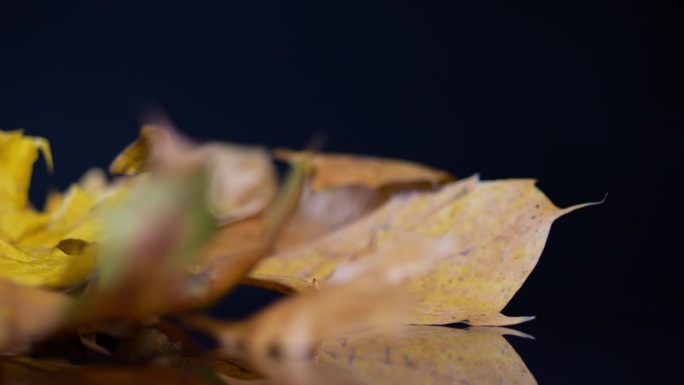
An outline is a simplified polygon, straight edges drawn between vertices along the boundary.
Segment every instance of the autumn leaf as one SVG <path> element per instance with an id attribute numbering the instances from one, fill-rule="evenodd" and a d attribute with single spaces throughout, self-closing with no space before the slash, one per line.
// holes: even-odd
<path id="1" fill-rule="evenodd" d="M 320 237 L 366 215 L 387 201 L 392 195 L 403 192 L 433 189 L 453 179 L 449 173 L 419 164 L 402 160 L 345 154 L 298 152 L 278 148 L 274 153 L 276 158 L 292 163 L 304 156 L 310 156 L 309 177 L 305 186 L 298 209 L 275 246 L 281 251 Z"/>
<path id="2" fill-rule="evenodd" d="M 24 136 L 22 130 L 14 131 L 0 131 L 0 211 L 9 208 L 20 210 L 28 208 L 28 193 L 32 171 L 32 165 L 37 160 L 39 150 L 44 156 L 49 170 L 52 170 L 52 158 L 49 143 L 44 138 Z"/>
<path id="3" fill-rule="evenodd" d="M 264 281 L 286 285 L 280 277 L 291 277 L 311 282 L 315 279 L 323 288 L 334 271 L 348 264 L 373 255 L 373 248 L 386 243 L 397 242 L 397 233 L 412 232 L 437 237 L 452 236 L 457 243 L 449 255 L 436 262 L 431 272 L 408 283 L 410 290 L 419 301 L 412 314 L 400 321 L 404 323 L 427 324 L 443 324 L 459 322 L 475 325 L 508 325 L 527 321 L 530 317 L 506 317 L 499 313 L 521 286 L 538 261 L 552 222 L 560 216 L 585 205 L 558 210 L 534 185 L 534 180 L 509 180 L 481 182 L 474 177 L 447 185 L 438 191 L 397 196 L 368 216 L 330 235 L 302 247 L 271 256 L 262 262 L 251 274 L 254 284 Z"/>
<path id="4" fill-rule="evenodd" d="M 65 195 L 53 196 L 48 211 L 42 212 L 36 210 L 28 204 L 28 191 L 33 165 L 38 156 L 39 150 L 43 153 L 49 168 L 52 169 L 52 159 L 48 143 L 44 138 L 25 137 L 21 131 L 4 132 L 0 130 L 0 275 L 26 285 L 57 287 L 66 287 L 76 284 L 90 274 L 95 263 L 93 249 L 65 247 L 62 241 L 72 239 L 91 243 L 97 239 L 97 226 L 93 217 L 93 212 L 99 203 L 95 197 L 84 191 L 77 185 L 73 185 Z"/>
<path id="5" fill-rule="evenodd" d="M 371 157 L 346 154 L 308 154 L 304 152 L 295 152 L 285 149 L 277 149 L 275 153 L 276 158 L 290 162 L 296 161 L 299 157 L 308 155 L 312 157 L 312 172 L 311 187 L 314 192 L 324 189 L 336 187 L 358 185 L 373 189 L 378 189 L 384 186 L 398 184 L 408 184 L 422 182 L 428 182 L 436 185 L 452 179 L 449 173 L 422 165 L 402 160 Z"/>

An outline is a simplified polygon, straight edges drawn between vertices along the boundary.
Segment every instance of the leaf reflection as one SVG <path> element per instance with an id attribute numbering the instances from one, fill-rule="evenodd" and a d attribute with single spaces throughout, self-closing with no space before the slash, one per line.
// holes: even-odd
<path id="1" fill-rule="evenodd" d="M 475 327 L 464 329 L 416 325 L 397 328 L 377 329 L 328 340 L 320 344 L 312 361 L 274 362 L 271 373 L 274 380 L 249 380 L 234 378 L 227 374 L 222 377 L 229 385 L 279 385 L 302 384 L 364 384 L 368 385 L 399 384 L 420 384 L 431 385 L 454 384 L 536 384 L 536 381 L 520 357 L 503 336 L 512 335 L 527 338 L 533 337 L 511 329 L 491 327 Z"/>

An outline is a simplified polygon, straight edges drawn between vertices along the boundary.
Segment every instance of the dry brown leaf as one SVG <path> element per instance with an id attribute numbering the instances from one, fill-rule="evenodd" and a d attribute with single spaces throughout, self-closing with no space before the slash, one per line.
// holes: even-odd
<path id="1" fill-rule="evenodd" d="M 175 172 L 200 167 L 206 170 L 210 180 L 210 185 L 207 196 L 211 208 L 218 221 L 231 222 L 259 213 L 270 203 L 277 193 L 277 184 L 275 170 L 268 152 L 260 147 L 251 147 L 219 142 L 212 142 L 196 145 L 178 133 L 169 125 L 161 126 L 149 125 L 142 128 L 139 139 L 119 154 L 110 167 L 111 173 L 131 175 L 150 170 Z"/>
<path id="2" fill-rule="evenodd" d="M 314 175 L 311 185 L 314 192 L 327 188 L 356 185 L 364 186 L 374 190 L 384 186 L 396 184 L 410 184 L 418 182 L 429 182 L 436 185 L 452 179 L 451 175 L 444 171 L 433 169 L 423 165 L 402 160 L 379 158 L 364 156 L 344 154 L 317 154 L 313 155 L 312 165 Z M 285 149 L 277 149 L 275 153 L 276 158 L 290 162 L 296 161 L 298 157 L 311 155 L 304 152 L 296 152 Z"/>
<path id="3" fill-rule="evenodd" d="M 356 220 L 369 213 L 388 200 L 392 195 L 403 192 L 433 189 L 453 179 L 449 173 L 422 165 L 401 160 L 378 158 L 346 154 L 337 154 L 298 152 L 278 148 L 275 152 L 276 157 L 292 163 L 303 156 L 312 156 L 311 172 L 297 212 L 285 230 L 283 235 L 277 244 L 277 250 L 283 250 L 313 240 Z"/>
<path id="4" fill-rule="evenodd" d="M 520 287 L 536 264 L 541 253 L 552 222 L 560 216 L 585 205 L 558 210 L 534 185 L 534 180 L 517 179 L 480 182 L 474 177 L 444 186 L 437 192 L 407 194 L 396 197 L 368 216 L 311 244 L 269 257 L 252 272 L 254 281 L 267 280 L 283 285 L 282 276 L 291 277 L 311 282 L 315 279 L 322 288 L 328 285 L 328 280 L 333 272 L 368 259 L 376 246 L 399 241 L 403 233 L 410 232 L 436 237 L 451 236 L 457 241 L 449 255 L 436 262 L 431 272 L 408 283 L 408 287 L 419 302 L 412 315 L 398 321 L 405 323 L 428 324 L 443 324 L 461 322 L 476 325 L 508 325 L 527 321 L 530 317 L 506 317 L 499 313 Z M 392 268 L 392 263 L 388 262 L 386 269 Z"/>
<path id="5" fill-rule="evenodd" d="M 216 232 L 209 243 L 201 258 L 208 263 L 225 256 L 242 254 L 260 248 L 262 241 L 262 237 L 265 227 L 265 215 L 261 215 L 248 218 L 220 227 Z"/>
<path id="6" fill-rule="evenodd" d="M 377 329 L 328 340 L 322 343 L 317 350 L 318 362 L 332 365 L 343 370 L 356 379 L 359 384 L 419 384 L 430 385 L 465 384 L 510 384 L 523 385 L 536 384 L 536 381 L 521 359 L 503 336 L 505 334 L 530 337 L 513 330 L 495 327 L 485 328 L 458 329 L 431 326 L 408 326 L 401 328 Z"/>

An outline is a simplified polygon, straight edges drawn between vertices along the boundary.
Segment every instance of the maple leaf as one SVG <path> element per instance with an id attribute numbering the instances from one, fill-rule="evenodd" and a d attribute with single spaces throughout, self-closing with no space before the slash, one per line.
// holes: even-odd
<path id="1" fill-rule="evenodd" d="M 92 213 L 100 203 L 93 195 L 85 191 L 77 185 L 73 185 L 64 196 L 53 195 L 49 202 L 48 210 L 41 212 L 31 207 L 28 202 L 28 191 L 33 165 L 41 150 L 50 169 L 52 169 L 52 159 L 48 142 L 44 139 L 24 136 L 21 131 L 0 132 L 0 275 L 20 283 L 37 286 L 66 287 L 76 284 L 89 275 L 95 263 L 92 249 L 85 247 L 72 247 L 73 241 L 64 243 L 65 240 L 92 242 L 97 239 L 97 232 Z"/>

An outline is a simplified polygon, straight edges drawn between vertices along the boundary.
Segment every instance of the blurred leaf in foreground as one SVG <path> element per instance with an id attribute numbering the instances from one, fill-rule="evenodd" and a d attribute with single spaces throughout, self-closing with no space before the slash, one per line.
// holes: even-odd
<path id="1" fill-rule="evenodd" d="M 209 212 L 203 199 L 207 183 L 202 170 L 187 170 L 183 172 L 151 175 L 138 183 L 125 202 L 104 212 L 104 231 L 107 235 L 101 243 L 98 268 L 99 275 L 79 302 L 74 314 L 74 322 L 120 317 L 134 319 L 143 319 L 164 313 L 177 302 L 182 301 L 192 294 L 192 283 L 185 271 L 185 266 L 194 260 L 215 228 L 215 221 Z"/>
<path id="2" fill-rule="evenodd" d="M 60 293 L 54 292 L 39 288 L 18 284 L 0 276 L 0 353 L 7 353 L 12 351 L 19 352 L 28 352 L 27 344 L 37 339 L 43 338 L 57 330 L 73 302 L 70 298 Z"/>
<path id="3" fill-rule="evenodd" d="M 223 142 L 210 142 L 198 145 L 185 138 L 167 121 L 159 124 L 149 125 L 142 128 L 139 139 L 131 144 L 115 159 L 110 167 L 110 172 L 117 174 L 133 175 L 150 170 L 167 170 L 176 171 L 200 166 L 206 170 L 209 183 L 207 197 L 212 211 L 220 222 L 230 222 L 254 215 L 260 212 L 270 203 L 277 193 L 277 184 L 274 167 L 267 151 L 259 147 L 242 146 Z"/>
<path id="4" fill-rule="evenodd" d="M 186 311 L 207 305 L 223 295 L 245 275 L 262 258 L 266 255 L 297 202 L 304 173 L 301 167 L 295 166 L 280 194 L 263 214 L 265 226 L 255 247 L 242 254 L 233 250 L 208 264 L 200 264 L 198 259 L 218 224 L 212 212 L 216 202 L 205 198 L 216 182 L 215 164 L 198 156 L 203 144 L 196 147 L 168 129 L 149 126 L 144 128 L 140 139 L 121 154 L 114 163 L 113 168 L 134 172 L 146 170 L 125 203 L 104 212 L 106 238 L 102 241 L 99 266 L 99 278 L 78 304 L 73 322 L 121 317 L 141 321 L 153 316 Z M 245 174 L 258 170 L 241 169 L 237 174 L 224 169 L 225 175 L 220 175 L 221 183 L 231 183 L 245 179 Z M 140 158 L 141 144 L 161 146 L 166 149 L 146 149 Z M 168 159 L 148 158 L 148 150 Z M 136 166 L 139 159 L 144 159 L 144 170 Z M 125 168 L 126 163 L 133 169 Z"/>

